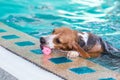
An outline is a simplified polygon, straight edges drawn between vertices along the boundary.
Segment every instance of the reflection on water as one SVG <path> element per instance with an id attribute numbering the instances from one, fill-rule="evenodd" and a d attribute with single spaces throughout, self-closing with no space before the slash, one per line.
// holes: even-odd
<path id="1" fill-rule="evenodd" d="M 41 36 L 50 34 L 53 29 L 57 27 L 64 26 L 68 26 L 72 28 L 73 29 L 80 31 L 84 31 L 91 32 L 100 36 L 105 40 L 106 40 L 114 46 L 118 48 L 120 48 L 120 4 L 120 0 L 63 0 L 34 0 L 30 1 L 22 0 L 13 0 L 9 1 L 4 0 L 0 1 L 1 8 L 0 6 L 0 9 L 1 13 L 0 17 L 0 21 L 7 24 L 12 27 L 22 31 L 30 35 L 38 38 Z M 114 62 L 110 63 L 108 62 L 109 63 L 102 64 L 99 59 L 95 59 L 94 61 L 99 63 L 100 64 L 104 65 L 109 68 L 114 70 L 116 69 L 119 73 L 120 71 L 118 68 L 120 67 L 120 64 L 118 64 L 117 60 L 111 60 Z M 114 65 L 111 63 L 114 63 L 117 65 L 114 67 L 110 67 Z M 105 59 L 107 59 L 109 60 L 106 55 Z M 108 61 L 104 61 L 102 62 L 106 62 Z M 109 64 L 111 65 L 106 65 Z"/>

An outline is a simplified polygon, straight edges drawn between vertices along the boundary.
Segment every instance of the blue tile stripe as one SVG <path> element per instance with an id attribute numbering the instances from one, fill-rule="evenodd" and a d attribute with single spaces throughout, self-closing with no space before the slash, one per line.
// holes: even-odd
<path id="1" fill-rule="evenodd" d="M 0 34 L 2 32 L 6 32 L 6 30 L 0 29 Z"/>
<path id="2" fill-rule="evenodd" d="M 16 45 L 21 46 L 30 46 L 35 45 L 35 43 L 28 41 L 25 41 L 21 42 L 15 42 Z"/>
<path id="3" fill-rule="evenodd" d="M 50 61 L 56 64 L 59 64 L 72 62 L 73 61 L 65 57 L 59 57 L 57 58 L 53 58 L 49 59 Z"/>
<path id="4" fill-rule="evenodd" d="M 98 80 L 117 80 L 115 79 L 111 77 L 112 78 L 102 78 Z"/>
<path id="5" fill-rule="evenodd" d="M 68 69 L 71 71 L 77 74 L 84 74 L 96 72 L 96 71 L 86 66 L 82 67 L 80 67 Z"/>
<path id="6" fill-rule="evenodd" d="M 35 50 L 30 50 L 32 53 L 37 54 L 42 54 L 42 51 L 39 49 L 33 49 Z"/>
<path id="7" fill-rule="evenodd" d="M 2 38 L 7 40 L 19 38 L 18 36 L 14 35 L 4 35 L 6 36 L 2 36 Z"/>

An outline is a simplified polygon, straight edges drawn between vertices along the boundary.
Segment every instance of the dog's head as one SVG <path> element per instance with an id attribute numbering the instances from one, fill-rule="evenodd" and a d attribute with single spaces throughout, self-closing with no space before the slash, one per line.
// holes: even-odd
<path id="1" fill-rule="evenodd" d="M 54 29 L 51 35 L 45 37 L 41 37 L 40 40 L 40 45 L 42 50 L 43 46 L 46 46 L 52 49 L 56 49 L 67 50 L 73 50 L 75 46 L 73 45 L 77 44 L 78 40 L 78 32 L 74 30 L 68 29 L 70 28 L 62 27 L 60 28 L 58 28 Z"/>
<path id="2" fill-rule="evenodd" d="M 62 28 L 57 28 L 53 30 L 52 34 L 45 37 L 41 37 L 40 40 L 40 46 L 42 50 L 45 46 L 50 48 L 51 49 L 56 49 L 65 50 L 69 51 L 67 50 L 72 50 L 76 51 L 80 53 L 82 57 L 86 58 L 90 58 L 90 57 L 87 52 L 101 52 L 103 51 L 100 41 L 98 36 L 97 38 L 97 36 L 87 32 L 78 32 L 69 28 L 65 27 L 60 27 Z"/>

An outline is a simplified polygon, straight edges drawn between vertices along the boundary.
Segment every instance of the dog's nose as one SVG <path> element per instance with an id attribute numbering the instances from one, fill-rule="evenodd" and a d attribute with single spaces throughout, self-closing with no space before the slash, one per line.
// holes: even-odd
<path id="1" fill-rule="evenodd" d="M 46 42 L 44 38 L 42 36 L 40 39 L 40 43 L 43 44 L 47 43 Z"/>

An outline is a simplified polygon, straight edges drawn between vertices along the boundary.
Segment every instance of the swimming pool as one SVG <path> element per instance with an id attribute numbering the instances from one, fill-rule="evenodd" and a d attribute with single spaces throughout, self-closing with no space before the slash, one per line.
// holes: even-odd
<path id="1" fill-rule="evenodd" d="M 114 46 L 118 48 L 120 48 L 120 8 L 119 10 L 120 5 L 120 1 L 118 0 L 35 0 L 31 1 L 21 0 L 12 0 L 8 1 L 6 0 L 2 0 L 0 3 L 1 7 L 0 8 L 0 21 L 10 26 L 37 38 L 38 38 L 41 36 L 50 34 L 53 29 L 57 27 L 64 26 L 68 26 L 72 28 L 73 29 L 80 31 L 84 31 L 91 32 L 100 36 L 105 40 L 106 40 Z M 119 70 L 120 65 L 119 60 L 112 60 L 114 61 L 111 63 L 103 63 L 99 62 L 100 60 L 98 59 L 93 60 L 93 61 L 111 69 L 120 72 L 120 68 Z M 113 66 L 113 62 L 116 63 L 118 63 L 117 64 Z M 110 59 L 111 58 L 108 58 L 108 62 Z M 105 59 L 103 62 L 105 61 L 106 62 Z"/>

